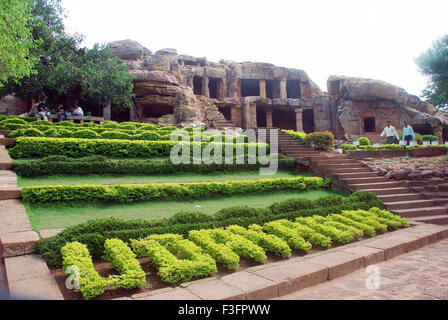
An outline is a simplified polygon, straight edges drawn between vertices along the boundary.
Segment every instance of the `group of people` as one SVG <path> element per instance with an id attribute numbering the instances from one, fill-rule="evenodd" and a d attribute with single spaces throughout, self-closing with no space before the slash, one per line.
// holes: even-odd
<path id="1" fill-rule="evenodd" d="M 382 136 L 380 137 L 386 136 L 388 145 L 389 144 L 393 144 L 394 142 L 394 138 L 395 136 L 399 142 L 400 140 L 399 136 L 398 134 L 394 127 L 391 125 L 391 121 L 387 121 L 386 126 L 383 130 L 380 136 Z M 405 145 L 410 145 L 410 141 L 415 140 L 415 134 L 413 129 L 412 126 L 408 125 L 407 121 L 404 121 L 403 133 L 402 138 L 401 140 L 405 141 Z"/>
<path id="2" fill-rule="evenodd" d="M 78 105 L 75 106 L 75 108 L 69 107 L 70 108 L 65 108 L 61 103 L 57 108 L 57 120 L 58 122 L 62 121 L 62 117 L 64 117 L 64 120 L 68 120 L 68 116 L 84 116 L 84 113 L 82 108 Z M 49 109 L 44 102 L 40 102 L 36 104 L 36 114 L 41 115 L 43 120 L 48 121 L 48 117 L 50 116 L 50 111 Z"/>

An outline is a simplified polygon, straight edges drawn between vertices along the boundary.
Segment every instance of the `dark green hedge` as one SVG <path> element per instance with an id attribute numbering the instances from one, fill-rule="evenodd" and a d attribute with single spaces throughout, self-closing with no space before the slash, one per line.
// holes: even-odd
<path id="1" fill-rule="evenodd" d="M 60 250 L 67 242 L 78 241 L 87 245 L 89 251 L 92 255 L 99 256 L 104 253 L 104 243 L 106 239 L 117 238 L 126 241 L 143 238 L 153 234 L 173 233 L 187 235 L 190 230 L 195 230 L 222 227 L 233 225 L 247 226 L 251 224 L 262 224 L 273 220 L 284 219 L 293 220 L 297 217 L 318 215 L 325 216 L 339 213 L 343 210 L 355 210 L 362 209 L 367 210 L 373 207 L 385 208 L 383 204 L 374 193 L 359 191 L 345 199 L 332 195 L 322 197 L 313 201 L 305 201 L 300 198 L 291 199 L 273 204 L 270 208 L 262 209 L 247 207 L 235 207 L 223 209 L 212 215 L 196 212 L 181 212 L 168 219 L 154 220 L 125 220 L 113 218 L 91 220 L 85 223 L 70 227 L 53 237 L 39 240 L 35 247 L 35 252 L 41 255 L 49 265 L 61 266 L 61 257 Z M 292 208 L 301 208 L 294 211 L 290 210 L 290 204 L 294 204 Z"/>
<path id="2" fill-rule="evenodd" d="M 184 144 L 187 142 L 167 141 L 145 141 L 123 140 L 89 139 L 61 138 L 25 137 L 20 137 L 16 139 L 16 146 L 8 150 L 11 157 L 17 159 L 22 158 L 43 157 L 51 155 L 64 155 L 70 157 L 81 157 L 93 155 L 101 155 L 120 158 L 127 157 L 141 157 L 164 156 L 169 156 L 172 148 L 178 144 Z M 203 142 L 201 143 L 190 143 L 190 151 L 193 152 L 194 145 L 203 148 L 210 143 Z M 250 144 L 246 143 L 244 144 L 232 144 L 234 151 L 237 150 L 237 146 L 243 145 L 246 155 Z M 266 148 L 267 152 L 269 151 L 269 145 L 264 143 L 257 143 L 257 149 Z M 223 155 L 227 144 L 223 143 L 216 143 L 222 146 Z"/>
<path id="3" fill-rule="evenodd" d="M 141 201 L 164 200 L 177 200 L 207 198 L 218 195 L 231 195 L 236 194 L 259 193 L 281 190 L 307 190 L 323 188 L 328 188 L 331 182 L 330 179 L 324 179 L 320 177 L 299 177 L 295 178 L 287 178 L 265 179 L 249 181 L 207 182 L 203 182 L 184 184 L 151 184 L 129 185 L 75 185 L 41 186 L 25 187 L 21 189 L 23 202 L 35 203 L 84 201 L 95 201 L 127 203 Z"/>
<path id="4" fill-rule="evenodd" d="M 98 174 L 143 174 L 147 175 L 162 174 L 170 174 L 187 172 L 202 173 L 228 172 L 247 171 L 256 170 L 266 166 L 258 163 L 249 165 L 246 156 L 244 164 L 193 164 L 173 164 L 170 159 L 160 160 L 146 159 L 148 160 L 135 160 L 127 159 L 111 160 L 103 156 L 91 156 L 83 158 L 70 158 L 63 156 L 51 156 L 37 160 L 14 160 L 14 170 L 20 176 L 36 176 L 62 174 L 75 174 L 79 175 Z M 278 168 L 280 170 L 292 171 L 295 167 L 295 160 L 279 155 Z"/>

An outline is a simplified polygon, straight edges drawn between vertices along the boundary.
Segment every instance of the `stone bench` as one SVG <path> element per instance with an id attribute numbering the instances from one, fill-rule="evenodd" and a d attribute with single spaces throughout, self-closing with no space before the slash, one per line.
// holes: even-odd
<path id="1" fill-rule="evenodd" d="M 73 122 L 77 122 L 81 123 L 88 122 L 97 123 L 100 125 L 102 125 L 104 121 L 104 117 L 81 116 L 67 116 L 67 121 Z M 57 114 L 50 114 L 52 115 L 48 116 L 48 121 L 52 122 L 57 119 Z M 39 120 L 43 119 L 42 115 L 38 115 L 35 117 Z M 60 117 L 63 121 L 65 120 L 64 116 Z"/>

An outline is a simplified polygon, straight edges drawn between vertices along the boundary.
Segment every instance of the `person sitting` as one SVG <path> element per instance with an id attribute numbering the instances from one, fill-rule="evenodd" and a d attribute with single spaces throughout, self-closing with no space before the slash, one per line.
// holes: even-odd
<path id="1" fill-rule="evenodd" d="M 402 140 L 405 141 L 406 141 L 405 147 L 405 149 L 407 145 L 410 145 L 410 141 L 413 140 L 415 140 L 415 134 L 412 127 L 407 124 L 407 121 L 404 121 L 403 133 L 403 137 Z"/>
<path id="2" fill-rule="evenodd" d="M 394 136 L 398 139 L 396 140 L 400 140 L 398 134 L 393 126 L 391 126 L 391 121 L 387 121 L 386 123 L 386 127 L 383 130 L 380 136 L 383 137 L 385 134 L 387 138 L 387 144 L 393 144 L 394 142 Z"/>
<path id="3" fill-rule="evenodd" d="M 40 102 L 37 106 L 37 113 L 42 116 L 43 120 L 48 121 L 48 116 L 50 116 L 50 113 L 48 109 L 43 102 Z"/>
<path id="4" fill-rule="evenodd" d="M 73 115 L 76 116 L 84 116 L 84 113 L 82 109 L 79 105 L 76 105 L 75 110 L 74 108 Z"/>

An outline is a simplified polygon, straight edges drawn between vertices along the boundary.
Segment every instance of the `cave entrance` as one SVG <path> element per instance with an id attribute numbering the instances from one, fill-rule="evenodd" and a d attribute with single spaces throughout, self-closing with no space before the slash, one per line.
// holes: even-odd
<path id="1" fill-rule="evenodd" d="M 280 81 L 278 80 L 266 80 L 266 97 L 272 99 L 280 98 Z"/>
<path id="2" fill-rule="evenodd" d="M 195 95 L 201 95 L 203 94 L 202 81 L 202 77 L 196 76 L 194 76 L 193 81 L 193 90 Z"/>
<path id="3" fill-rule="evenodd" d="M 376 131 L 376 127 L 375 118 L 373 117 L 365 117 L 364 120 L 364 131 L 365 133 L 370 132 L 374 132 Z"/>
<path id="4" fill-rule="evenodd" d="M 431 125 L 426 123 L 424 124 L 408 124 L 411 125 L 415 133 L 418 133 L 422 135 L 434 135 L 434 131 Z"/>
<path id="5" fill-rule="evenodd" d="M 209 85 L 208 83 L 209 90 L 209 94 L 210 98 L 219 99 L 221 98 L 220 95 L 221 79 L 217 78 L 209 78 Z"/>
<path id="6" fill-rule="evenodd" d="M 447 140 L 448 142 L 448 128 L 444 127 L 442 131 L 442 136 L 444 144 Z"/>
<path id="7" fill-rule="evenodd" d="M 172 114 L 174 113 L 174 107 L 170 106 L 171 105 L 157 104 L 153 104 L 149 105 L 145 105 L 143 112 L 143 117 L 146 118 L 159 118 L 165 115 Z"/>
<path id="8" fill-rule="evenodd" d="M 260 128 L 266 128 L 267 126 L 266 110 L 263 108 L 259 108 L 257 107 L 256 111 L 257 127 Z"/>
<path id="9" fill-rule="evenodd" d="M 259 80 L 243 79 L 241 81 L 241 95 L 242 97 L 251 96 L 260 96 L 260 91 Z"/>
<path id="10" fill-rule="evenodd" d="M 314 122 L 314 110 L 312 109 L 304 109 L 302 113 L 302 119 L 303 129 L 305 133 L 310 133 L 314 132 L 315 127 Z"/>
<path id="11" fill-rule="evenodd" d="M 231 117 L 231 107 L 229 106 L 226 106 L 222 107 L 218 107 L 218 109 L 224 116 L 227 121 L 231 121 L 232 120 Z"/>
<path id="12" fill-rule="evenodd" d="M 286 83 L 287 94 L 287 98 L 298 99 L 301 97 L 300 82 L 299 80 L 287 80 Z"/>
<path id="13" fill-rule="evenodd" d="M 279 128 L 281 129 L 292 130 L 296 131 L 296 118 L 295 111 L 278 110 L 274 110 L 272 114 L 272 117 L 273 127 Z"/>

